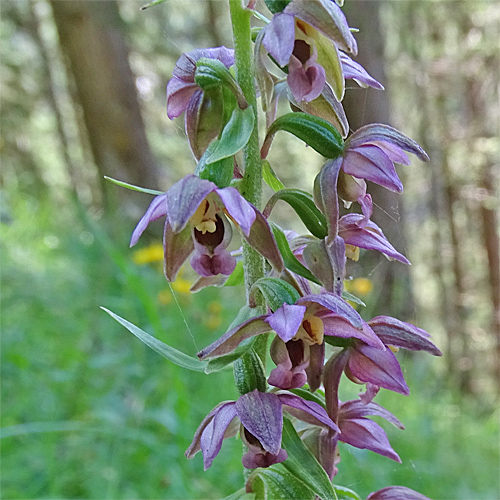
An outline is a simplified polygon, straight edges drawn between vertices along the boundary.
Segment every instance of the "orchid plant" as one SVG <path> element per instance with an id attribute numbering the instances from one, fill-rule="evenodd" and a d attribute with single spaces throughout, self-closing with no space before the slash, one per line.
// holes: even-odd
<path id="1" fill-rule="evenodd" d="M 201 423 L 185 456 L 192 459 L 200 450 L 206 470 L 223 448 L 223 439 L 238 435 L 247 449 L 241 461 L 246 470 L 244 487 L 229 498 L 284 498 L 307 499 L 361 498 L 353 491 L 332 483 L 339 467 L 339 441 L 401 462 L 381 426 L 366 417 L 379 416 L 401 429 L 399 419 L 373 401 L 381 387 L 408 396 L 409 390 L 395 354 L 399 348 L 442 355 L 423 329 L 385 315 L 365 320 L 351 304 L 363 302 L 344 291 L 346 258 L 359 259 L 360 249 L 379 251 L 388 258 L 409 265 L 409 261 L 390 244 L 380 227 L 370 220 L 373 205 L 366 180 L 401 194 L 403 188 L 394 165 L 410 163 L 407 152 L 426 162 L 428 157 L 418 144 L 387 124 L 369 124 L 351 134 L 342 105 L 346 78 L 362 86 L 384 88 L 350 57 L 356 57 L 357 43 L 338 2 L 330 0 L 265 0 L 267 16 L 257 11 L 256 1 L 229 0 L 234 49 L 223 47 L 198 49 L 180 56 L 167 87 L 167 113 L 171 120 L 185 113 L 185 130 L 196 165 L 195 172 L 178 181 L 165 193 L 133 187 L 157 195 L 133 232 L 130 246 L 135 245 L 151 221 L 165 217 L 164 248 L 166 279 L 173 282 L 186 259 L 199 277 L 191 290 L 240 282 L 246 288 L 246 302 L 227 331 L 193 358 L 164 344 L 112 312 L 106 311 L 153 349 L 184 368 L 211 373 L 232 365 L 239 399 L 219 402 Z M 284 131 L 296 136 L 326 159 L 309 191 L 283 187 L 266 158 L 276 133 Z M 282 229 L 272 221 L 271 212 L 278 201 L 288 202 L 311 234 L 301 235 Z M 370 500 L 427 498 L 403 486 L 389 486 L 369 495 Z M 344 376 L 366 388 L 356 400 L 340 401 L 338 388 Z M 242 251 L 228 251 L 235 230 L 242 236 Z M 263 205 L 262 182 L 266 181 L 276 193 Z M 278 99 L 288 99 L 292 112 L 278 116 Z M 355 202 L 359 209 L 340 216 L 339 200 L 349 209 Z M 259 141 L 259 119 L 265 117 L 266 135 Z M 265 367 L 269 356 L 274 366 Z"/>

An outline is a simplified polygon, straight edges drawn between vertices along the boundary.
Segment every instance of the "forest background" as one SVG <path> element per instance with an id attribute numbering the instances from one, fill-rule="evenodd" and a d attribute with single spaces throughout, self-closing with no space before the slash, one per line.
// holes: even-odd
<path id="1" fill-rule="evenodd" d="M 102 180 L 104 175 L 149 188 L 165 190 L 195 166 L 184 137 L 182 119 L 167 120 L 165 88 L 180 53 L 196 48 L 231 44 L 227 5 L 216 0 L 173 1 L 142 11 L 137 0 L 104 1 L 6 0 L 0 1 L 1 140 L 2 444 L 1 496 L 6 499 L 37 498 L 220 498 L 241 487 L 241 448 L 228 441 L 210 471 L 204 473 L 200 456 L 188 462 L 183 455 L 199 422 L 217 401 L 236 397 L 230 371 L 209 375 L 186 373 L 148 349 L 98 308 L 105 306 L 190 355 L 220 336 L 236 312 L 235 290 L 228 287 L 189 294 L 194 277 L 187 268 L 170 289 L 162 275 L 161 222 L 137 250 L 128 250 L 129 234 L 151 200 L 147 195 L 124 190 Z M 350 87 L 344 102 L 352 130 L 365 123 L 378 121 L 391 124 L 418 141 L 428 152 L 432 163 L 398 168 L 407 192 L 402 198 L 370 185 L 376 206 L 374 218 L 394 245 L 413 262 L 410 268 L 369 253 L 348 269 L 348 289 L 367 302 L 362 315 L 389 313 L 427 329 L 444 354 L 443 359 L 400 353 L 411 395 L 381 394 L 379 402 L 404 421 L 406 431 L 387 429 L 392 444 L 404 462 L 400 465 L 365 450 L 341 449 L 343 466 L 337 480 L 363 495 L 393 483 L 411 487 L 435 499 L 499 499 L 499 423 L 500 303 L 498 217 L 500 130 L 499 88 L 500 74 L 500 5 L 495 1 L 346 1 L 345 9 L 350 25 L 358 28 L 359 61 L 385 86 L 386 92 Z M 278 138 L 268 159 L 287 187 L 302 187 L 319 169 L 322 159 L 289 134 Z M 278 205 L 276 218 L 300 232 L 305 228 Z"/>

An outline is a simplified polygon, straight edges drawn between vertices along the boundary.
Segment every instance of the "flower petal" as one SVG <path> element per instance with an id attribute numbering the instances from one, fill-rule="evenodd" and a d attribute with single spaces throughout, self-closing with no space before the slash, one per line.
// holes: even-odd
<path id="1" fill-rule="evenodd" d="M 305 400 L 298 396 L 288 393 L 279 391 L 277 394 L 281 403 L 286 406 L 285 410 L 292 415 L 303 421 L 311 424 L 329 428 L 336 432 L 339 432 L 339 428 L 330 418 L 323 407 L 316 402 Z"/>
<path id="2" fill-rule="evenodd" d="M 392 352 L 388 348 L 384 351 L 360 343 L 351 349 L 348 365 L 350 372 L 357 378 L 363 382 L 368 382 L 405 395 L 408 395 L 410 391 L 406 383 L 398 361 Z"/>
<path id="3" fill-rule="evenodd" d="M 309 346 L 300 340 L 284 343 L 279 337 L 275 337 L 271 345 L 270 354 L 277 367 L 271 371 L 268 381 L 269 384 L 282 389 L 289 389 L 302 387 L 307 381 L 305 370 L 309 363 Z"/>
<path id="4" fill-rule="evenodd" d="M 306 369 L 307 381 L 310 391 L 313 392 L 317 390 L 320 387 L 322 379 L 324 367 L 325 349 L 325 344 L 324 342 L 321 344 L 314 344 L 311 346 L 309 346 L 310 351 L 309 360 L 309 364 Z"/>
<path id="5" fill-rule="evenodd" d="M 226 436 L 226 432 L 231 422 L 237 415 L 235 402 L 229 402 L 222 406 L 215 412 L 214 417 L 206 426 L 204 430 L 202 431 L 200 441 L 200 446 L 203 454 L 204 470 L 207 470 L 212 464 L 213 460 L 217 455 L 221 448 L 223 440 Z"/>
<path id="6" fill-rule="evenodd" d="M 384 90 L 383 85 L 370 75 L 368 73 L 361 65 L 353 60 L 348 56 L 341 52 L 340 54 L 340 58 L 342 65 L 345 80 L 352 79 L 361 86 L 365 87 L 369 86 L 380 90 Z"/>
<path id="7" fill-rule="evenodd" d="M 339 412 L 339 418 L 346 419 L 362 418 L 370 415 L 379 416 L 385 419 L 400 429 L 404 429 L 404 425 L 390 412 L 378 404 L 371 402 L 367 404 L 364 403 L 360 400 L 351 400 L 341 404 Z"/>
<path id="8" fill-rule="evenodd" d="M 191 217 L 192 217 L 203 200 L 213 191 L 217 188 L 215 184 L 191 174 L 178 181 L 171 187 L 167 193 L 167 200 L 168 220 L 174 232 L 179 232 L 183 230 Z"/>
<path id="9" fill-rule="evenodd" d="M 403 193 L 403 186 L 396 172 L 393 162 L 382 149 L 374 145 L 365 144 L 354 148 L 349 148 L 346 153 L 342 167 L 345 173 L 371 181 L 395 192 Z"/>
<path id="10" fill-rule="evenodd" d="M 338 6 L 330 0 L 294 0 L 285 8 L 284 12 L 295 16 L 318 30 L 331 40 L 335 42 L 341 49 L 349 53 L 357 54 L 357 44 L 351 32 L 344 14 Z"/>
<path id="11" fill-rule="evenodd" d="M 296 334 L 304 318 L 304 314 L 306 310 L 306 306 L 296 305 L 295 304 L 291 305 L 285 303 L 265 320 L 270 326 L 283 341 L 286 342 L 290 341 Z"/>
<path id="12" fill-rule="evenodd" d="M 353 327 L 351 323 L 344 318 L 336 316 L 327 316 L 322 318 L 324 329 L 324 334 L 330 336 L 344 338 L 355 338 L 360 340 L 372 347 L 381 350 L 385 350 L 385 346 L 366 322 L 361 330 Z"/>
<path id="13" fill-rule="evenodd" d="M 339 440 L 357 448 L 363 449 L 367 449 L 401 463 L 401 460 L 397 453 L 392 449 L 385 432 L 378 424 L 368 419 L 362 418 L 357 419 L 351 419 L 339 421 L 341 429 Z"/>
<path id="14" fill-rule="evenodd" d="M 367 500 L 399 500 L 403 499 L 408 500 L 430 500 L 429 498 L 409 488 L 402 486 L 390 486 L 371 493 L 367 498 Z"/>
<path id="15" fill-rule="evenodd" d="M 424 350 L 436 356 L 442 356 L 441 352 L 428 338 L 428 333 L 421 329 L 410 324 L 388 316 L 378 316 L 369 321 L 368 323 L 385 345 L 391 345 L 415 351 Z"/>
<path id="16" fill-rule="evenodd" d="M 284 268 L 283 260 L 280 252 L 278 248 L 270 227 L 267 221 L 260 212 L 254 207 L 256 217 L 248 236 L 243 233 L 243 237 L 252 248 L 253 248 L 269 261 L 269 262 L 278 273 L 282 272 Z"/>
<path id="17" fill-rule="evenodd" d="M 145 230 L 149 223 L 167 214 L 167 205 L 166 200 L 167 196 L 166 193 L 155 197 L 152 201 L 146 212 L 140 220 L 133 232 L 130 243 L 130 247 L 134 246 L 137 242 L 140 237 Z"/>
<path id="18" fill-rule="evenodd" d="M 295 21 L 293 16 L 282 12 L 274 15 L 272 20 L 264 29 L 264 34 L 262 43 L 268 52 L 282 68 L 287 65 L 293 50 L 295 35 Z"/>
<path id="19" fill-rule="evenodd" d="M 241 228 L 244 234 L 248 236 L 250 233 L 251 228 L 256 218 L 255 209 L 234 187 L 227 187 L 220 189 L 216 189 L 216 193 L 218 194 L 228 213 Z"/>
<path id="20" fill-rule="evenodd" d="M 203 420 L 196 431 L 191 444 L 184 454 L 189 459 L 193 458 L 196 453 L 201 450 L 200 441 L 202 432 L 203 432 L 213 419 L 217 412 L 222 408 L 228 406 L 234 407 L 235 401 L 225 401 L 220 403 L 215 407 L 212 410 Z"/>
<path id="21" fill-rule="evenodd" d="M 194 249 L 194 245 L 190 226 L 185 228 L 181 232 L 175 233 L 168 222 L 165 224 L 164 237 L 164 272 L 167 279 L 170 282 L 174 281 L 179 270 L 182 265 L 192 253 Z"/>
<path id="22" fill-rule="evenodd" d="M 177 117 L 185 111 L 193 95 L 198 88 L 195 83 L 187 83 L 177 78 L 173 77 L 167 84 L 167 115 L 171 120 Z"/>
<path id="23" fill-rule="evenodd" d="M 259 440 L 265 450 L 273 454 L 278 454 L 281 447 L 283 420 L 282 405 L 277 395 L 270 393 L 263 393 L 256 390 L 241 396 L 236 403 L 236 410 L 242 424 L 249 432 Z"/>
<path id="24" fill-rule="evenodd" d="M 295 99 L 299 102 L 303 100 L 309 102 L 320 96 L 326 81 L 325 72 L 322 66 L 316 63 L 309 65 L 303 66 L 296 57 L 291 55 L 289 65 L 289 73 L 287 78 L 287 82 L 292 93 Z"/>
<path id="25" fill-rule="evenodd" d="M 399 261 L 405 264 L 411 264 L 408 260 L 392 246 L 383 233 L 379 226 L 371 221 L 366 221 L 365 215 L 351 213 L 342 217 L 339 222 L 339 235 L 344 239 L 346 243 L 361 248 L 379 251 L 388 257 Z"/>
<path id="26" fill-rule="evenodd" d="M 224 334 L 220 338 L 198 353 L 198 358 L 203 359 L 217 357 L 227 354 L 235 350 L 238 345 L 244 340 L 253 336 L 269 332 L 272 329 L 266 321 L 268 315 L 262 315 L 248 320 L 238 325 Z"/>
<path id="27" fill-rule="evenodd" d="M 343 318 L 352 324 L 357 329 L 362 330 L 364 326 L 364 322 L 361 317 L 346 301 L 332 293 L 325 293 L 308 295 L 299 299 L 296 304 L 299 305 L 303 304 L 309 307 L 313 304 L 317 304 L 327 310 L 323 312 L 325 317 L 334 315 Z"/>

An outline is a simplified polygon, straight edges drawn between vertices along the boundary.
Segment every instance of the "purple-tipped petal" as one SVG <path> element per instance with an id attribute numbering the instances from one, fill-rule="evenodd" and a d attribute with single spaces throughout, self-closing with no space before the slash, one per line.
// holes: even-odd
<path id="1" fill-rule="evenodd" d="M 355 148 L 364 144 L 378 141 L 395 145 L 403 150 L 414 154 L 422 161 L 429 161 L 429 157 L 421 147 L 417 143 L 394 128 L 384 124 L 375 123 L 366 125 L 357 130 L 346 142 L 346 148 Z"/>
<path id="2" fill-rule="evenodd" d="M 210 193 L 217 189 L 215 184 L 191 174 L 176 182 L 169 190 L 167 194 L 167 211 L 168 220 L 174 232 L 179 232 L 183 230 L 202 202 Z"/>
<path id="3" fill-rule="evenodd" d="M 256 211 L 252 205 L 233 187 L 229 187 L 221 189 L 216 189 L 216 193 L 218 194 L 228 213 L 241 228 L 244 233 L 247 237 L 250 233 L 251 228 L 256 218 Z"/>
<path id="4" fill-rule="evenodd" d="M 321 405 L 312 401 L 305 400 L 293 394 L 279 392 L 278 396 L 281 403 L 286 406 L 285 410 L 292 415 L 301 420 L 307 423 L 329 428 L 335 432 L 339 432 L 338 426 L 331 420 L 326 411 Z"/>
<path id="5" fill-rule="evenodd" d="M 339 234 L 344 239 L 346 243 L 361 248 L 379 251 L 388 257 L 399 261 L 404 264 L 410 264 L 410 262 L 390 244 L 380 228 L 373 221 L 366 221 L 364 215 L 354 213 L 350 213 L 342 217 L 339 222 Z"/>
<path id="6" fill-rule="evenodd" d="M 322 313 L 322 315 L 314 313 L 319 317 L 323 317 L 335 315 L 344 319 L 352 324 L 356 328 L 360 330 L 364 329 L 364 322 L 359 314 L 346 301 L 332 293 L 322 293 L 320 294 L 314 294 L 303 297 L 297 300 L 297 305 L 305 305 L 309 308 L 314 304 L 322 305 L 323 311 L 320 306 L 316 309 Z"/>
<path id="7" fill-rule="evenodd" d="M 194 78 L 196 70 L 196 62 L 201 58 L 218 59 L 228 68 L 234 64 L 234 50 L 222 46 L 214 48 L 208 48 L 196 49 L 187 53 L 183 53 L 178 60 L 172 73 L 176 77 L 187 82 L 194 82 Z"/>
<path id="8" fill-rule="evenodd" d="M 295 31 L 295 21 L 293 16 L 282 12 L 274 15 L 270 23 L 265 27 L 262 42 L 267 51 L 276 61 L 282 67 L 287 65 L 294 47 Z"/>
<path id="9" fill-rule="evenodd" d="M 257 389 L 249 393 L 243 395 L 236 401 L 236 410 L 242 424 L 249 432 L 259 440 L 265 450 L 275 455 L 279 453 L 281 446 L 283 419 L 282 405 L 279 398 L 276 394 L 259 392 Z"/>
<path id="10" fill-rule="evenodd" d="M 243 237 L 247 242 L 253 248 L 269 261 L 273 268 L 279 273 L 283 272 L 284 266 L 282 257 L 275 240 L 270 227 L 267 221 L 259 211 L 254 207 L 256 218 L 247 237 L 243 232 Z"/>
<path id="11" fill-rule="evenodd" d="M 294 0 L 285 8 L 284 13 L 291 14 L 314 27 L 335 43 L 341 49 L 349 53 L 357 55 L 357 44 L 351 32 L 344 14 L 338 6 L 330 0 Z"/>
<path id="12" fill-rule="evenodd" d="M 349 148 L 346 153 L 342 167 L 345 173 L 374 182 L 392 191 L 399 193 L 403 193 L 403 186 L 396 172 L 393 162 L 382 149 L 374 145 L 364 144 L 355 148 Z"/>
<path id="13" fill-rule="evenodd" d="M 143 216 L 140 220 L 133 232 L 130 243 L 130 247 L 134 246 L 137 242 L 140 237 L 145 230 L 149 223 L 167 214 L 167 201 L 166 203 L 167 193 L 154 197 L 151 203 L 147 210 Z"/>
<path id="14" fill-rule="evenodd" d="M 418 327 L 391 317 L 385 316 L 378 316 L 369 321 L 368 323 L 382 341 L 385 344 L 412 350 L 417 351 L 421 350 L 426 351 L 436 356 L 442 356 L 442 352 L 428 339 L 428 333 Z"/>
<path id="15" fill-rule="evenodd" d="M 268 317 L 266 321 L 270 326 L 283 341 L 286 342 L 290 341 L 296 334 L 303 320 L 306 309 L 306 306 L 285 304 Z"/>
<path id="16" fill-rule="evenodd" d="M 324 335 L 343 338 L 353 338 L 361 340 L 368 345 L 380 350 L 385 350 L 385 346 L 377 336 L 374 331 L 370 328 L 368 324 L 364 323 L 362 330 L 353 327 L 351 323 L 344 318 L 336 316 L 322 317 L 324 328 Z"/>
<path id="17" fill-rule="evenodd" d="M 339 412 L 340 418 L 345 419 L 349 419 L 362 418 L 370 415 L 382 417 L 395 426 L 400 429 L 404 429 L 404 425 L 390 412 L 378 404 L 371 402 L 367 404 L 364 403 L 360 400 L 351 400 L 341 404 Z"/>
<path id="18" fill-rule="evenodd" d="M 431 500 L 429 498 L 409 488 L 402 486 L 390 486 L 371 493 L 367 498 L 367 500 Z"/>
<path id="19" fill-rule="evenodd" d="M 383 85 L 370 75 L 368 73 L 361 65 L 353 60 L 348 56 L 340 51 L 340 58 L 342 66 L 345 80 L 352 79 L 361 86 L 365 87 L 369 86 L 380 90 L 384 90 Z"/>
<path id="20" fill-rule="evenodd" d="M 235 402 L 231 402 L 219 408 L 212 419 L 205 428 L 201 435 L 200 442 L 200 446 L 203 454 L 204 470 L 207 470 L 212 464 L 213 460 L 218 454 L 221 448 L 223 440 L 226 436 L 226 431 L 233 420 L 237 415 Z"/>
<path id="21" fill-rule="evenodd" d="M 213 343 L 198 353 L 198 357 L 201 359 L 211 358 L 221 356 L 229 353 L 235 350 L 242 341 L 253 336 L 269 332 L 272 329 L 266 321 L 268 315 L 262 315 L 248 320 L 228 331 Z"/>
<path id="22" fill-rule="evenodd" d="M 324 376 L 325 400 L 327 412 L 330 417 L 335 420 L 338 420 L 339 401 L 338 394 L 338 390 L 341 377 L 350 356 L 350 349 L 345 349 L 333 355 L 332 355 L 326 364 L 324 370 Z"/>
<path id="23" fill-rule="evenodd" d="M 388 142 L 378 141 L 372 141 L 368 144 L 374 145 L 378 147 L 383 150 L 390 159 L 395 163 L 406 165 L 410 165 L 411 162 L 407 154 L 398 146 L 394 144 Z"/>
<path id="24" fill-rule="evenodd" d="M 355 377 L 363 382 L 368 382 L 405 395 L 408 395 L 410 391 L 406 383 L 398 361 L 392 352 L 388 348 L 384 351 L 360 343 L 351 349 L 348 365 L 349 370 Z"/>
<path id="25" fill-rule="evenodd" d="M 182 265 L 190 256 L 194 249 L 194 244 L 190 227 L 185 227 L 181 232 L 175 233 L 168 222 L 165 224 L 164 237 L 164 272 L 167 279 L 170 282 L 174 281 L 179 270 Z"/>
<path id="26" fill-rule="evenodd" d="M 401 460 L 397 453 L 392 449 L 385 432 L 378 424 L 368 419 L 362 418 L 356 418 L 339 421 L 341 432 L 339 440 L 357 448 L 363 449 L 367 449 L 401 463 Z"/>

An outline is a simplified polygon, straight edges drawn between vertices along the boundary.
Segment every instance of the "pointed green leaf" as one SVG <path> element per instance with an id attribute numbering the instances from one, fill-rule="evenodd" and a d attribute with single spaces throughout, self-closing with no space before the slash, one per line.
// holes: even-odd
<path id="1" fill-rule="evenodd" d="M 205 369 L 207 363 L 201 361 L 165 344 L 159 340 L 145 332 L 136 326 L 105 308 L 101 306 L 101 309 L 107 313 L 126 328 L 134 335 L 145 344 L 152 349 L 175 364 L 184 368 L 194 371 L 203 372 Z"/>
<path id="2" fill-rule="evenodd" d="M 252 486 L 252 490 L 255 494 L 256 500 L 313 500 L 315 496 L 313 492 L 298 478 L 287 470 L 282 464 L 277 464 L 267 468 L 257 469 L 250 475 L 248 480 Z"/>
<path id="3" fill-rule="evenodd" d="M 147 4 L 141 7 L 141 10 L 145 10 L 153 6 L 159 5 L 167 1 L 168 0 L 154 0 L 154 1 Z"/>
<path id="4" fill-rule="evenodd" d="M 336 485 L 334 487 L 335 492 L 337 496 L 338 500 L 361 500 L 361 498 L 357 493 L 350 489 L 342 486 Z"/>
<path id="5" fill-rule="evenodd" d="M 361 299 L 354 295 L 344 290 L 343 292 L 342 290 L 342 298 L 347 301 L 349 301 L 355 303 L 364 307 L 366 307 L 366 305 Z"/>
<path id="6" fill-rule="evenodd" d="M 301 480 L 312 491 L 323 500 L 336 500 L 336 495 L 331 482 L 326 472 L 311 452 L 301 440 L 292 423 L 288 418 L 284 418 L 283 424 L 282 446 L 288 452 L 288 457 L 282 465 L 295 477 Z"/>
<path id="7" fill-rule="evenodd" d="M 300 263 L 291 250 L 289 244 L 285 235 L 279 226 L 271 222 L 272 231 L 286 267 L 291 271 L 319 285 L 322 285 L 311 272 L 304 266 Z"/>
<path id="8" fill-rule="evenodd" d="M 283 190 L 285 187 L 276 175 L 270 164 L 267 160 L 264 160 L 262 164 L 263 170 L 263 179 L 269 187 L 275 191 Z"/>
<path id="9" fill-rule="evenodd" d="M 145 193 L 155 195 L 161 195 L 165 193 L 160 191 L 144 188 L 120 181 L 107 176 L 104 176 L 104 180 L 105 179 L 119 186 L 123 187 L 127 189 Z"/>
<path id="10" fill-rule="evenodd" d="M 322 212 L 318 209 L 311 195 L 304 191 L 297 189 L 282 189 L 273 195 L 267 203 L 263 213 L 265 217 L 269 216 L 277 201 L 282 200 L 288 203 L 294 210 L 301 219 L 311 233 L 318 238 L 322 239 L 326 237 L 328 233 L 326 219 Z"/>
<path id="11" fill-rule="evenodd" d="M 254 112 L 251 105 L 245 109 L 235 108 L 229 121 L 223 129 L 220 139 L 214 142 L 215 145 L 205 160 L 207 164 L 213 163 L 225 158 L 231 157 L 244 147 L 248 141 L 252 132 L 254 123 Z"/>
<path id="12" fill-rule="evenodd" d="M 344 146 L 343 140 L 337 129 L 329 122 L 321 118 L 301 112 L 296 112 L 283 115 L 273 122 L 269 128 L 264 141 L 261 151 L 261 157 L 266 158 L 273 138 L 276 133 L 281 130 L 291 133 L 313 148 L 313 149 L 327 158 L 337 159 L 342 153 Z"/>
<path id="13" fill-rule="evenodd" d="M 263 295 L 270 308 L 274 311 L 280 308 L 284 303 L 293 304 L 301 297 L 294 287 L 288 283 L 278 278 L 264 277 L 255 282 L 252 288 L 252 294 L 258 289 Z"/>
<path id="14" fill-rule="evenodd" d="M 267 7 L 270 11 L 271 13 L 276 14 L 282 12 L 287 6 L 291 1 L 292 0 L 264 0 Z"/>

